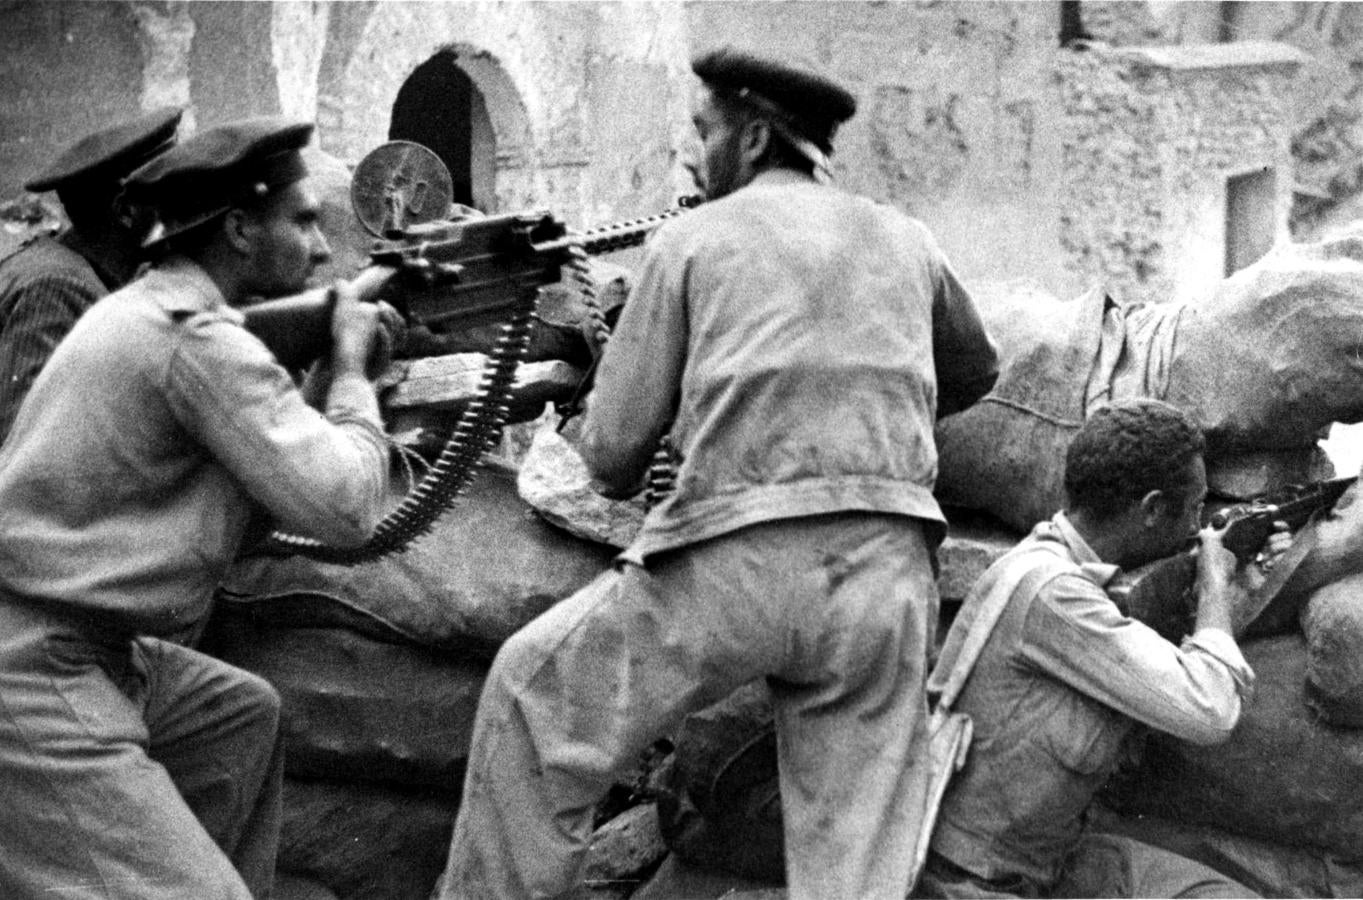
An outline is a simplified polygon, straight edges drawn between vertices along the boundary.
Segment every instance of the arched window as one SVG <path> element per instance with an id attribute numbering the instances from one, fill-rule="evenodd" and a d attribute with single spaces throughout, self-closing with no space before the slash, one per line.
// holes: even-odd
<path id="1" fill-rule="evenodd" d="M 444 162 L 453 177 L 454 201 L 490 212 L 493 202 L 494 144 L 492 127 L 483 96 L 470 78 L 458 65 L 458 56 L 454 50 L 445 48 L 416 68 L 403 84 L 394 102 L 388 139 L 414 141 L 433 150 Z"/>

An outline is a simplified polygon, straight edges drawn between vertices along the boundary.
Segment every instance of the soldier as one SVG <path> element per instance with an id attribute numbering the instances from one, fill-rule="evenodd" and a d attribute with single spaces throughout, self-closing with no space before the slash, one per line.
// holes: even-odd
<path id="1" fill-rule="evenodd" d="M 1122 613 L 1103 589 L 1122 567 L 1133 568 L 1179 551 L 1196 532 L 1206 490 L 1202 435 L 1184 413 L 1160 401 L 1139 399 L 1101 408 L 1090 417 L 1068 447 L 1065 471 L 1066 507 L 986 571 L 947 638 L 948 646 L 959 646 L 977 610 L 1004 605 L 954 707 L 972 718 L 974 735 L 966 765 L 946 790 L 917 897 L 1247 897 L 1250 891 L 1202 864 L 1125 837 L 1094 832 L 1086 823 L 1093 797 L 1121 759 L 1125 739 L 1141 724 L 1202 745 L 1227 740 L 1253 687 L 1254 676 L 1232 637 L 1232 615 L 1261 576 L 1254 565 L 1241 569 L 1212 528 L 1201 531 L 1196 629 L 1177 646 Z M 1268 547 L 1268 566 L 1291 542 L 1281 522 Z"/>
<path id="2" fill-rule="evenodd" d="M 136 273 L 148 224 L 145 214 L 123 201 L 121 182 L 127 175 L 173 145 L 182 110 L 168 107 L 90 135 L 63 152 L 44 172 L 24 185 L 31 192 L 55 190 L 71 226 L 60 235 L 38 237 L 0 262 L 0 444 L 8 434 L 19 407 L 44 363 L 78 318 L 99 298 L 126 283 Z"/>
<path id="3" fill-rule="evenodd" d="M 537 898 L 563 896 L 572 888 L 590 836 L 593 806 L 650 743 L 679 724 L 682 717 L 758 677 L 769 679 L 776 711 L 791 898 L 905 897 L 916 814 L 923 802 L 924 674 L 938 604 L 932 559 L 944 522 L 933 496 L 935 416 L 970 405 L 988 390 L 997 373 L 996 353 L 973 304 L 926 227 L 896 211 L 826 184 L 834 131 L 856 111 L 851 93 L 810 67 L 724 48 L 698 57 L 692 67 L 702 81 L 693 118 L 705 154 L 699 177 L 708 202 L 657 231 L 605 355 L 582 424 L 580 451 L 605 492 L 622 496 L 638 491 L 662 436 L 681 455 L 674 491 L 651 511 L 618 566 L 513 636 L 498 654 L 481 698 L 461 808 L 440 890 L 443 898 Z"/>
<path id="4" fill-rule="evenodd" d="M 336 285 L 330 374 L 323 413 L 311 408 L 262 343 L 243 328 L 240 304 L 297 292 L 329 252 L 299 151 L 312 134 L 312 125 L 258 118 L 203 131 L 136 171 L 128 189 L 157 212 L 154 268 L 82 315 L 38 377 L 0 454 L 0 803 L 0 896 L 134 898 L 265 898 L 270 893 L 280 822 L 281 757 L 277 732 L 279 696 L 261 679 L 163 638 L 182 632 L 205 614 L 214 590 L 254 519 L 272 515 L 286 527 L 335 544 L 363 543 L 380 517 L 389 460 L 373 386 L 364 373 L 380 317 L 396 317 L 391 309 L 360 301 L 380 288 L 387 275 L 375 269 Z"/>

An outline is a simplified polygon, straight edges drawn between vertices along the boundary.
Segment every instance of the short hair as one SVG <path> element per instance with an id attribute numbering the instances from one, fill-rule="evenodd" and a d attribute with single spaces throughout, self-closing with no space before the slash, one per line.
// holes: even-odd
<path id="1" fill-rule="evenodd" d="M 57 197 L 68 219 L 78 231 L 95 231 L 103 229 L 116 214 L 115 202 L 120 191 L 117 182 L 98 183 L 87 181 L 73 184 L 64 184 L 56 188 Z"/>
<path id="2" fill-rule="evenodd" d="M 1205 451 L 1205 437 L 1191 419 L 1178 408 L 1158 400 L 1144 399 L 1116 402 L 1095 410 L 1072 440 L 1066 454 L 1064 485 L 1068 508 L 1085 511 L 1101 519 L 1112 518 L 1154 490 L 1163 492 L 1179 503 L 1187 502 L 1187 469 Z"/>

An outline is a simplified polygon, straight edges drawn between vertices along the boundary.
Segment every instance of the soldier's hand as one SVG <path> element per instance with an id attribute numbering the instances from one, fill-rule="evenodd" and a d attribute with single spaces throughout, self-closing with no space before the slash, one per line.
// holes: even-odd
<path id="1" fill-rule="evenodd" d="M 336 282 L 331 289 L 334 299 L 332 319 L 332 364 L 337 372 L 348 371 L 360 373 L 372 380 L 382 373 L 391 359 L 393 347 L 403 336 L 405 327 L 402 317 L 386 302 L 365 302 L 378 295 L 391 276 L 393 270 L 371 267 L 361 272 L 354 280 Z"/>
<path id="2" fill-rule="evenodd" d="M 371 265 L 363 269 L 353 278 L 346 282 L 354 290 L 359 301 L 366 302 L 378 299 L 397 272 L 396 267 Z"/>
<path id="3" fill-rule="evenodd" d="M 1226 528 L 1218 529 L 1208 526 L 1200 530 L 1198 534 L 1199 543 L 1196 551 L 1197 565 L 1197 581 L 1199 592 L 1204 594 L 1209 590 L 1222 591 L 1232 583 L 1238 566 L 1238 561 L 1233 552 L 1225 547 L 1223 541 Z"/>
<path id="4" fill-rule="evenodd" d="M 1286 522 L 1275 521 L 1271 532 L 1259 554 L 1242 568 L 1237 574 L 1245 588 L 1252 592 L 1258 591 L 1266 582 L 1268 574 L 1293 543 L 1293 538 Z"/>

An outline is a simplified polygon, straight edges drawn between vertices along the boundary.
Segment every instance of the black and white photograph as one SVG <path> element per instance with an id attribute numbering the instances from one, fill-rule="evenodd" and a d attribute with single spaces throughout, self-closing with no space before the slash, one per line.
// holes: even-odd
<path id="1" fill-rule="evenodd" d="M 904 900 L 924 898 L 1346 898 L 1363 896 L 1363 270 L 1363 2 L 1240 0 L 0 0 L 0 900 Z"/>

